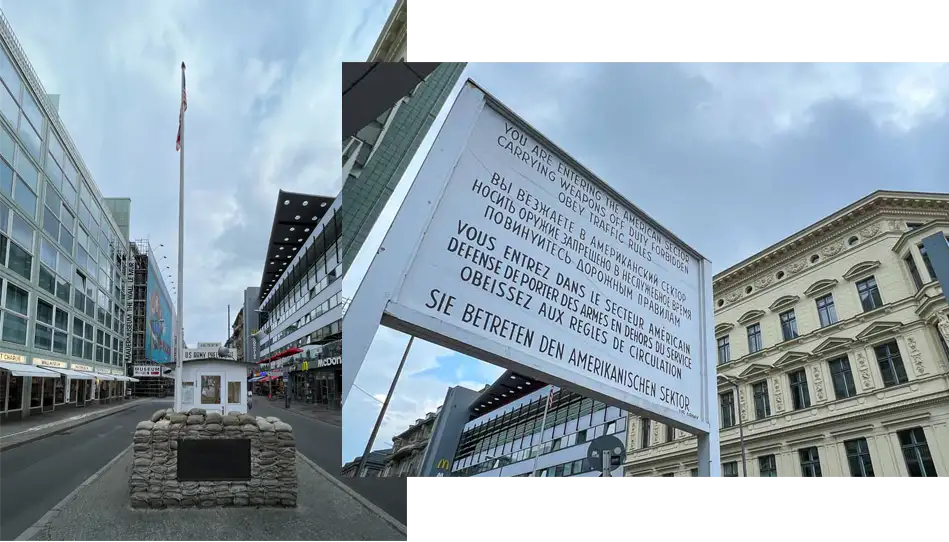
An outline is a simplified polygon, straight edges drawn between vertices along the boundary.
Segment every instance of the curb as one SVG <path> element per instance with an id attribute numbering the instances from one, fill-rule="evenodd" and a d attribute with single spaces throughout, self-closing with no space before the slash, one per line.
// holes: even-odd
<path id="1" fill-rule="evenodd" d="M 69 502 L 73 500 L 80 492 L 98 479 L 102 474 L 116 463 L 127 453 L 132 449 L 132 443 L 124 449 L 110 461 L 82 483 L 31 526 L 22 533 L 15 539 L 16 541 L 29 540 L 48 526 Z"/>
<path id="2" fill-rule="evenodd" d="M 99 415 L 93 415 L 81 420 L 77 423 L 70 425 L 45 433 L 40 433 L 34 436 L 26 438 L 20 441 L 12 442 L 8 444 L 0 444 L 0 452 L 19 447 L 61 433 L 124 411 L 143 403 L 139 400 L 136 400 L 120 407 L 117 407 L 113 410 L 107 411 Z"/>
<path id="3" fill-rule="evenodd" d="M 394 518 L 324 469 L 297 451 L 298 457 L 336 486 L 348 494 L 366 508 L 379 516 L 397 530 L 403 535 L 407 536 L 407 531 L 406 526 Z"/>

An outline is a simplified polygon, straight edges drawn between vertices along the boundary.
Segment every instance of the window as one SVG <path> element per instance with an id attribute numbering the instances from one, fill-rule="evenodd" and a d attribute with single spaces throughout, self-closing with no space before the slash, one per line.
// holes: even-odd
<path id="1" fill-rule="evenodd" d="M 31 217 L 35 217 L 37 208 L 37 196 L 26 181 L 18 173 L 16 176 L 16 181 L 14 185 L 14 191 L 13 198 L 17 205 Z M 21 161 L 26 161 L 26 158 L 21 158 Z M 33 182 L 35 183 L 35 178 Z"/>
<path id="2" fill-rule="evenodd" d="M 768 381 L 762 381 L 752 385 L 756 419 L 762 419 L 771 416 L 769 396 L 768 385 Z"/>
<path id="3" fill-rule="evenodd" d="M 738 477 L 738 468 L 737 461 L 732 461 L 730 462 L 722 463 L 722 477 Z"/>
<path id="4" fill-rule="evenodd" d="M 25 346 L 27 341 L 27 322 L 29 306 L 29 296 L 27 291 L 7 281 L 3 307 L 2 324 L 2 341 Z"/>
<path id="5" fill-rule="evenodd" d="M 845 356 L 829 361 L 829 365 L 836 399 L 842 399 L 851 397 L 857 394 L 848 357 Z"/>
<path id="6" fill-rule="evenodd" d="M 883 379 L 884 386 L 887 387 L 906 383 L 908 379 L 906 371 L 902 361 L 896 341 L 891 341 L 874 348 L 875 353 Z"/>
<path id="7" fill-rule="evenodd" d="M 735 425 L 735 419 L 734 396 L 732 391 L 728 391 L 720 394 L 720 404 L 721 426 L 724 429 Z"/>
<path id="8" fill-rule="evenodd" d="M 641 448 L 648 448 L 649 444 L 649 438 L 651 426 L 649 418 L 641 418 L 641 443 Z"/>
<path id="9" fill-rule="evenodd" d="M 806 372 L 803 368 L 799 370 L 789 374 L 789 378 L 791 390 L 793 409 L 798 410 L 810 407 L 809 389 L 808 391 Z"/>
<path id="10" fill-rule="evenodd" d="M 775 455 L 769 455 L 758 457 L 759 473 L 759 477 L 777 477 L 777 469 Z"/>
<path id="11" fill-rule="evenodd" d="M 831 325 L 837 322 L 837 316 L 834 301 L 832 294 L 829 294 L 816 300 L 821 327 L 825 327 Z"/>
<path id="12" fill-rule="evenodd" d="M 717 339 L 718 349 L 718 363 L 720 364 L 727 363 L 730 359 L 730 353 L 729 336 L 724 336 Z"/>
<path id="13" fill-rule="evenodd" d="M 935 334 L 939 343 L 941 345 L 945 360 L 949 361 L 949 345 L 943 337 L 937 326 L 935 328 Z"/>
<path id="14" fill-rule="evenodd" d="M 904 260 L 918 292 L 922 288 L 923 284 L 918 268 L 913 257 L 911 253 L 904 258 Z"/>
<path id="15" fill-rule="evenodd" d="M 691 468 L 690 471 L 690 476 L 693 477 L 698 477 L 698 469 L 696 468 Z"/>
<path id="16" fill-rule="evenodd" d="M 883 303 L 874 277 L 870 277 L 856 283 L 857 288 L 864 311 L 869 311 L 877 308 L 883 305 Z"/>
<path id="17" fill-rule="evenodd" d="M 850 471 L 852 477 L 874 477 L 870 453 L 866 438 L 860 438 L 851 440 L 844 442 L 846 452 Z"/>
<path id="18" fill-rule="evenodd" d="M 675 429 L 674 427 L 670 425 L 666 425 L 666 441 L 669 442 L 673 442 L 675 439 Z"/>
<path id="19" fill-rule="evenodd" d="M 799 452 L 802 474 L 803 477 L 822 477 L 818 450 L 817 447 L 810 447 L 800 450 Z"/>
<path id="20" fill-rule="evenodd" d="M 930 282 L 937 279 L 936 274 L 934 268 L 930 259 L 923 245 L 921 243 L 918 247 L 921 258 L 928 273 Z"/>
<path id="21" fill-rule="evenodd" d="M 36 348 L 48 351 L 52 349 L 52 327 L 54 310 L 53 305 L 41 299 L 37 299 L 37 304 L 36 321 L 34 337 L 34 345 Z"/>
<path id="22" fill-rule="evenodd" d="M 241 403 L 241 387 L 242 383 L 239 381 L 235 382 L 228 382 L 227 396 L 228 404 L 237 404 Z"/>
<path id="23" fill-rule="evenodd" d="M 937 475 L 934 464 L 926 439 L 924 430 L 920 427 L 910 429 L 898 432 L 898 437 L 906 464 L 908 472 L 911 477 L 936 477 Z"/>
<path id="24" fill-rule="evenodd" d="M 760 351 L 762 348 L 762 340 L 760 323 L 756 323 L 747 327 L 747 332 L 749 353 L 754 353 Z"/>
<path id="25" fill-rule="evenodd" d="M 784 340 L 789 340 L 797 337 L 798 333 L 795 314 L 793 309 L 780 314 L 781 329 Z"/>

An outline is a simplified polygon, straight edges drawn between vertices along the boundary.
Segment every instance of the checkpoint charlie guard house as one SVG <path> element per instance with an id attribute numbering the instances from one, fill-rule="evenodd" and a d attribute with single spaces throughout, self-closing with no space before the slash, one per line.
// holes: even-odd
<path id="1" fill-rule="evenodd" d="M 182 359 L 181 399 L 181 411 L 186 412 L 193 408 L 205 409 L 208 413 L 218 411 L 224 414 L 232 412 L 239 413 L 247 413 L 247 370 L 250 364 L 226 356 L 227 352 L 219 352 L 219 356 Z"/>

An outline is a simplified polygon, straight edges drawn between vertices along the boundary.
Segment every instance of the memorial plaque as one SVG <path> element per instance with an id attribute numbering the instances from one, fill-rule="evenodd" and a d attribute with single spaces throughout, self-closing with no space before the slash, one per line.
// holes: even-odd
<path id="1" fill-rule="evenodd" d="M 177 457 L 177 481 L 239 481 L 251 479 L 251 441 L 247 439 L 217 439 L 213 440 L 197 439 L 179 439 Z"/>

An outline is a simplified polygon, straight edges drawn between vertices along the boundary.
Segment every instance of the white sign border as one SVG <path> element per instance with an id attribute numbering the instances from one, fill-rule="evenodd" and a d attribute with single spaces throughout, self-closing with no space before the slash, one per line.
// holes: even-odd
<path id="1" fill-rule="evenodd" d="M 580 385 L 588 389 L 596 398 L 632 412 L 695 434 L 699 437 L 699 476 L 717 476 L 720 471 L 720 461 L 716 372 L 712 354 L 715 348 L 710 262 L 573 159 L 565 152 L 468 78 L 464 84 L 367 272 L 352 299 L 343 321 L 343 399 L 345 403 L 380 324 L 403 331 L 474 357 L 536 377 L 555 385 L 568 387 Z M 528 360 L 532 357 L 521 353 L 512 357 L 508 349 L 494 342 L 391 301 L 397 299 L 408 272 L 450 179 L 482 111 L 486 106 L 523 128 L 525 132 L 619 203 L 637 213 L 644 221 L 695 257 L 699 262 L 700 289 L 699 296 L 700 340 L 704 345 L 697 357 L 701 378 L 706 384 L 702 389 L 697 420 L 629 394 L 628 402 L 616 403 L 615 390 L 590 378 L 566 370 L 560 379 L 555 371 L 541 371 L 513 360 L 518 358 Z"/>

